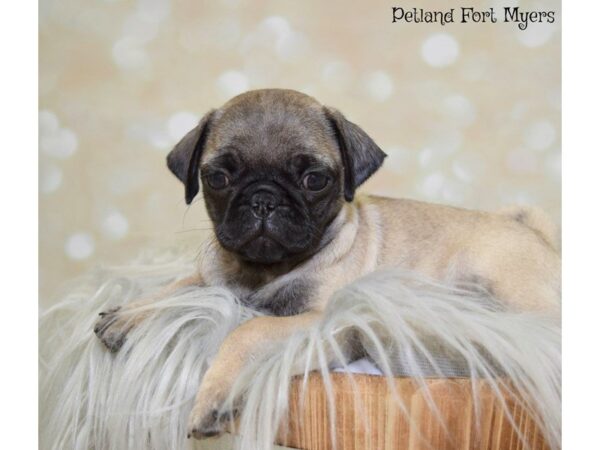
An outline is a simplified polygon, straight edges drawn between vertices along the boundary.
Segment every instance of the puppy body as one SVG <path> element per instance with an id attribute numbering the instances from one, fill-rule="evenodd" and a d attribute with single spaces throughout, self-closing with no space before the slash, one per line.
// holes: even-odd
<path id="1" fill-rule="evenodd" d="M 341 287 L 378 268 L 401 267 L 459 287 L 485 289 L 499 302 L 516 309 L 558 311 L 560 299 L 560 262 L 557 233 L 549 219 L 537 210 L 518 207 L 495 213 L 480 212 L 409 200 L 355 195 L 355 190 L 382 165 L 385 155 L 364 131 L 333 109 L 325 107 L 309 96 L 294 91 L 269 89 L 241 94 L 219 109 L 207 113 L 196 128 L 189 132 L 168 156 L 168 167 L 185 185 L 186 202 L 190 203 L 202 186 L 206 208 L 214 226 L 214 238 L 206 243 L 198 273 L 183 284 L 225 286 L 233 290 L 244 303 L 267 314 L 243 324 L 226 338 L 203 379 L 190 418 L 189 433 L 199 438 L 220 433 L 223 427 L 220 411 L 232 384 L 248 362 L 260 358 L 293 333 L 306 328 L 319 319 L 331 295 Z M 104 315 L 95 330 L 108 347 L 116 351 L 126 332 L 145 316 L 128 307 Z"/>
<path id="2" fill-rule="evenodd" d="M 496 299 L 518 309 L 535 310 L 558 309 L 560 300 L 560 261 L 557 251 L 558 243 L 550 220 L 540 215 L 540 211 L 521 207 L 502 213 L 487 213 L 404 199 L 396 199 L 372 196 L 361 196 L 353 202 L 344 206 L 327 231 L 318 253 L 308 260 L 280 273 L 280 268 L 262 268 L 246 280 L 235 277 L 236 273 L 248 273 L 248 269 L 226 250 L 211 242 L 204 251 L 205 260 L 212 262 L 199 268 L 205 284 L 229 286 L 250 306 L 278 316 L 294 315 L 310 310 L 323 310 L 333 291 L 379 268 L 398 267 L 419 272 L 445 283 L 467 288 L 476 287 L 485 289 Z M 526 221 L 529 216 L 538 220 L 531 227 Z"/>
<path id="3" fill-rule="evenodd" d="M 497 301 L 519 310 L 558 311 L 560 305 L 560 261 L 552 234 L 545 234 L 551 227 L 551 221 L 545 221 L 542 228 L 533 228 L 525 224 L 527 216 L 536 216 L 539 224 L 539 212 L 522 208 L 515 209 L 506 214 L 485 213 L 414 201 L 364 196 L 343 207 L 326 234 L 324 245 L 315 256 L 282 274 L 265 270 L 256 285 L 244 286 L 237 281 L 232 283 L 232 272 L 243 271 L 243 267 L 231 262 L 232 255 L 218 246 L 211 245 L 207 251 L 207 261 L 217 261 L 202 270 L 202 278 L 209 284 L 227 285 L 233 289 L 251 306 L 282 317 L 266 316 L 251 320 L 237 329 L 225 340 L 212 366 L 204 377 L 190 420 L 190 433 L 199 438 L 219 433 L 224 424 L 213 411 L 218 411 L 232 384 L 247 362 L 263 356 L 293 333 L 309 326 L 318 319 L 333 291 L 378 268 L 400 267 L 421 272 L 435 279 L 461 287 L 486 289 Z M 347 348 L 348 354 L 358 349 Z"/>

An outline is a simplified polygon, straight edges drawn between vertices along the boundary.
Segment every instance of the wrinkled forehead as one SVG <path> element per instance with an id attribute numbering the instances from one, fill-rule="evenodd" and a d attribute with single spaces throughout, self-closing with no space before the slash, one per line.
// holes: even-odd
<path id="1" fill-rule="evenodd" d="M 211 128 L 209 139 L 209 150 L 203 159 L 206 163 L 224 153 L 232 151 L 243 157 L 247 162 L 266 163 L 285 160 L 297 154 L 308 154 L 331 167 L 338 166 L 340 159 L 332 131 L 320 104 L 300 104 L 292 102 L 250 101 L 232 105 L 224 108 L 217 113 Z"/>

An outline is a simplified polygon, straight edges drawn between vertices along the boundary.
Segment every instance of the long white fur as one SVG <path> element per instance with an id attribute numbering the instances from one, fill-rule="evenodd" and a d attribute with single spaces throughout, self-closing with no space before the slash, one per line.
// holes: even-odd
<path id="1" fill-rule="evenodd" d="M 173 279 L 191 274 L 195 261 L 188 256 L 176 257 L 176 251 L 145 257 L 128 266 L 99 270 L 71 286 L 63 301 L 41 315 L 40 327 L 40 446 L 45 449 L 161 450 L 194 448 L 196 442 L 186 439 L 187 418 L 203 374 L 224 337 L 240 323 L 258 314 L 241 305 L 232 293 L 222 288 L 187 288 L 149 306 L 152 316 L 131 332 L 123 348 L 116 354 L 108 353 L 91 330 L 99 312 L 114 306 L 141 298 Z M 244 399 L 237 444 L 243 449 L 268 450 L 286 413 L 291 375 L 320 369 L 333 407 L 329 370 L 334 356 L 336 366 L 346 366 L 343 343 L 347 330 L 356 330 L 369 354 L 390 381 L 394 375 L 410 375 L 427 390 L 426 377 L 466 375 L 489 383 L 501 400 L 509 378 L 514 394 L 541 425 L 552 448 L 560 448 L 561 405 L 560 392 L 560 318 L 539 314 L 508 311 L 483 293 L 460 291 L 397 269 L 373 273 L 334 294 L 320 323 L 305 331 L 294 334 L 279 350 L 244 370 L 228 400 Z M 401 412 L 409 410 L 395 395 Z M 330 407 L 331 421 L 336 410 Z"/>

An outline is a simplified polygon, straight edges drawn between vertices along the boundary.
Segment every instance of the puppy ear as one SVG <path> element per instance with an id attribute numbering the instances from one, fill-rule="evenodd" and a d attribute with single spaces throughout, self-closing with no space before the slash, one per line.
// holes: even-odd
<path id="1" fill-rule="evenodd" d="M 207 138 L 210 125 L 210 121 L 215 110 L 208 112 L 196 127 L 187 133 L 167 156 L 167 166 L 176 177 L 185 184 L 185 200 L 189 205 L 199 191 L 199 166 L 200 160 Z"/>
<path id="2" fill-rule="evenodd" d="M 340 112 L 332 108 L 325 107 L 325 113 L 331 125 L 340 150 L 344 169 L 344 198 L 349 202 L 353 200 L 356 188 L 369 178 L 383 163 L 384 158 L 387 156 L 377 145 L 360 127 L 346 119 Z"/>

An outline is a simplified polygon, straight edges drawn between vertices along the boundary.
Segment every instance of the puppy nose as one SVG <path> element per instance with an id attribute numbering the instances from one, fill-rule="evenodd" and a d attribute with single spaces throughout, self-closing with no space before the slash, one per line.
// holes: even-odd
<path id="1" fill-rule="evenodd" d="M 251 198 L 251 207 L 253 212 L 256 217 L 260 218 L 264 218 L 268 217 L 271 213 L 277 206 L 277 200 L 276 196 L 269 192 L 264 190 L 260 190 L 253 194 Z"/>

